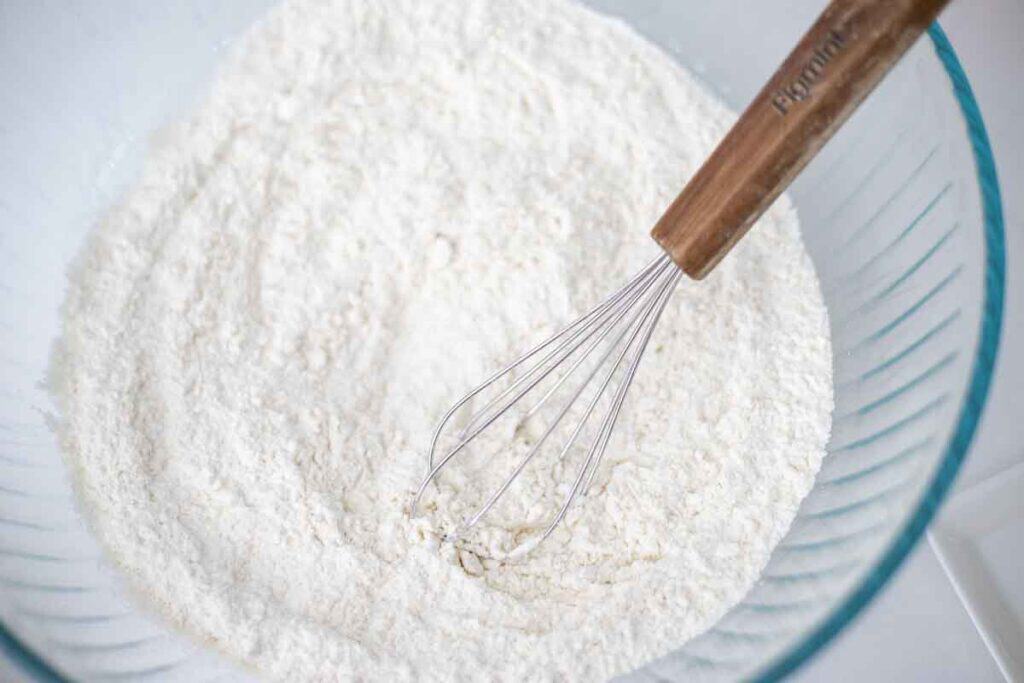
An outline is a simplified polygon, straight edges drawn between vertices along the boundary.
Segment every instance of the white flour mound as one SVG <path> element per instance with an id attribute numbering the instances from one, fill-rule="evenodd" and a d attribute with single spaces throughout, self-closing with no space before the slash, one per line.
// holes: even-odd
<path id="1" fill-rule="evenodd" d="M 706 282 L 682 282 L 662 318 L 597 479 L 598 494 L 582 500 L 556 534 L 521 565 L 489 560 L 489 547 L 514 537 L 517 516 L 500 508 L 483 521 L 474 554 L 436 543 L 437 534 L 487 493 L 443 476 L 423 518 L 410 521 L 407 511 L 435 419 L 475 382 L 625 281 L 659 252 L 646 232 L 723 133 L 732 116 L 675 63 L 620 24 L 565 0 L 291 0 L 271 13 L 243 42 L 196 115 L 164 136 L 138 185 L 98 229 L 73 270 L 53 373 L 64 445 L 94 529 L 139 594 L 174 624 L 276 680 L 596 680 L 644 663 L 707 628 L 751 587 L 812 484 L 831 425 L 831 357 L 824 304 L 790 204 L 783 198 Z M 555 473 L 541 468 L 508 492 L 509 508 L 519 510 Z"/>

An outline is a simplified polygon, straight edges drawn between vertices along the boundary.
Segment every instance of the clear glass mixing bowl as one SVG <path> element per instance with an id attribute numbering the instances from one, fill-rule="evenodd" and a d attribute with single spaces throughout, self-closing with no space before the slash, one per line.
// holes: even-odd
<path id="1" fill-rule="evenodd" d="M 829 454 L 814 489 L 756 587 L 709 632 L 629 676 L 638 680 L 780 678 L 821 648 L 871 600 L 919 538 L 965 458 L 988 388 L 1000 331 L 1003 279 L 1003 226 L 991 149 L 967 78 L 942 30 L 935 25 L 791 189 L 831 313 L 837 400 Z M 0 646 L 39 680 L 248 680 L 248 675 L 168 629 L 133 605 L 76 511 L 46 416 L 51 404 L 41 385 L 57 323 L 66 267 L 88 229 L 136 173 L 149 136 L 200 94 L 221 49 L 264 9 L 268 0 L 175 3 L 81 2 L 53 4 L 0 4 L 0 84 L 7 95 L 0 119 L 0 408 Z M 595 8 L 622 17 L 693 70 L 737 110 L 745 104 L 824 3 L 811 1 L 594 0 Z"/>

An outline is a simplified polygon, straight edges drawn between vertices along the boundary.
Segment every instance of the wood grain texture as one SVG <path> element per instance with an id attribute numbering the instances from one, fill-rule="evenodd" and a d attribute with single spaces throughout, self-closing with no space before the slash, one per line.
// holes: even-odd
<path id="1" fill-rule="evenodd" d="M 937 16 L 949 0 L 833 0 L 812 26 L 651 231 L 653 237 L 685 273 L 696 280 L 705 277 L 790 183 Z"/>

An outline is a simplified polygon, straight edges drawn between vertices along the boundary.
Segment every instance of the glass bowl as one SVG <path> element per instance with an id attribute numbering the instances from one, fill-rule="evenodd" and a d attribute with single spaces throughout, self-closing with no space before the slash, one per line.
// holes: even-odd
<path id="1" fill-rule="evenodd" d="M 988 389 L 999 339 L 1003 290 L 1003 225 L 992 154 L 970 84 L 941 28 L 934 25 L 790 190 L 825 292 L 833 334 L 836 404 L 829 453 L 812 492 L 755 587 L 708 632 L 630 675 L 634 680 L 777 679 L 796 668 L 849 623 L 887 581 L 922 534 L 966 456 Z M 89 228 L 137 173 L 149 136 L 200 96 L 222 49 L 266 8 L 267 0 L 227 3 L 133 3 L 9 3 L 0 8 L 0 85 L 15 97 L 0 113 L 4 164 L 0 171 L 0 645 L 32 678 L 159 681 L 250 680 L 249 674 L 165 627 L 133 603 L 79 516 L 48 423 L 51 405 L 44 387 L 49 348 L 57 331 L 66 267 Z M 735 109 L 742 109 L 823 4 L 811 1 L 592 0 L 595 9 L 619 16 L 690 68 Z"/>

